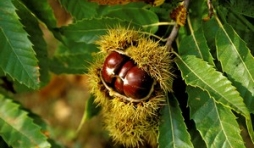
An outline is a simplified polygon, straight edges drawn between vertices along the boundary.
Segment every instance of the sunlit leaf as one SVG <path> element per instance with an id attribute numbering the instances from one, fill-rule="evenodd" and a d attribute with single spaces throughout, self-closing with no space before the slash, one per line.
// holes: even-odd
<path id="1" fill-rule="evenodd" d="M 235 116 L 230 109 L 225 107 L 222 105 L 217 103 L 212 99 L 211 99 L 207 93 L 198 88 L 194 88 L 189 86 L 187 87 L 188 99 L 188 104 L 190 107 L 190 113 L 191 119 L 193 119 L 197 128 L 205 142 L 208 148 L 219 148 L 226 147 L 224 148 L 230 147 L 245 148 L 244 143 L 242 138 L 240 135 L 240 129 Z"/>
<path id="2" fill-rule="evenodd" d="M 229 78 L 237 88 L 241 95 L 244 99 L 246 104 L 249 109 L 250 112 L 254 113 L 254 69 L 253 67 L 254 63 L 254 59 L 246 45 L 246 44 L 234 31 L 229 25 L 226 25 L 222 27 L 224 28 L 220 28 L 216 36 L 216 40 L 217 54 L 218 60 L 221 62 L 222 70 L 227 73 L 227 74 Z"/>
<path id="3" fill-rule="evenodd" d="M 236 33 L 229 25 L 223 25 L 225 26 L 220 25 L 220 27 L 221 27 L 217 33 L 216 37 L 217 55 L 218 58 L 221 63 L 222 69 L 223 71 L 227 73 L 228 77 L 233 83 L 236 87 L 242 97 L 243 97 L 247 107 L 248 107 L 249 111 L 253 113 L 254 111 L 254 99 L 253 101 L 254 93 L 254 70 L 253 66 L 254 62 L 254 59 L 246 45 L 246 44 Z M 249 118 L 247 119 L 246 120 L 246 124 L 250 135 L 252 140 L 254 140 L 254 134 L 252 124 L 250 118 Z"/>
<path id="4" fill-rule="evenodd" d="M 0 1 L 0 19 L 1 17 L 0 26 L 0 42 L 1 40 L 0 49 L 0 66 L 4 72 L 8 74 L 19 82 L 24 84 L 29 87 L 34 89 L 39 87 L 39 70 L 36 57 L 35 58 L 35 53 L 32 47 L 32 45 L 28 38 L 28 34 L 24 31 L 21 24 L 18 19 L 19 19 L 15 11 L 15 8 L 11 2 L 12 1 Z"/>
<path id="5" fill-rule="evenodd" d="M 28 117 L 27 112 L 19 108 L 18 104 L 13 103 L 10 99 L 4 97 L 4 96 L 0 95 L 0 102 L 1 106 L 0 111 L 0 134 L 3 138 L 7 144 L 15 148 L 23 148 L 27 147 L 32 148 L 32 147 L 43 148 L 49 148 L 50 144 L 47 142 L 47 138 L 43 134 L 39 126 L 33 123 L 32 118 Z"/>
<path id="6" fill-rule="evenodd" d="M 44 40 L 42 31 L 40 28 L 38 20 L 36 19 L 24 5 L 17 1 L 15 1 L 15 6 L 18 8 L 17 13 L 21 19 L 21 23 L 26 27 L 24 27 L 25 31 L 30 35 L 28 36 L 29 40 L 34 44 L 33 49 L 34 49 L 36 53 L 36 57 L 37 57 L 39 61 L 38 65 L 39 63 L 40 70 L 39 68 L 40 76 L 40 84 L 41 86 L 45 86 L 49 81 L 49 72 L 47 46 L 45 40 Z M 29 27 L 32 26 L 34 27 Z"/>
<path id="7" fill-rule="evenodd" d="M 242 114 L 243 116 L 248 117 L 249 113 L 247 108 L 239 94 L 235 87 L 233 87 L 230 81 L 219 72 L 217 71 L 210 65 L 206 62 L 194 56 L 190 55 L 191 56 L 181 56 L 183 57 L 178 56 L 176 62 L 176 63 L 180 70 L 183 78 L 187 84 L 188 85 L 195 87 L 201 88 L 203 90 L 207 91 L 212 98 L 217 102 L 222 104 L 227 107 L 229 107 L 237 112 Z"/>

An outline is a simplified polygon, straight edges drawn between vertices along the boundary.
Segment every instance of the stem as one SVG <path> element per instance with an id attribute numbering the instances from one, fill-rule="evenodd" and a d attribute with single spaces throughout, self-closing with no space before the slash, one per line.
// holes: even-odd
<path id="1" fill-rule="evenodd" d="M 177 24 L 175 24 L 168 38 L 167 39 L 166 45 L 168 50 L 170 51 L 172 47 L 172 44 L 176 37 L 178 33 L 180 26 Z M 186 11 L 189 5 L 190 0 L 184 0 L 183 3 L 183 5 L 186 9 Z"/>
<path id="2" fill-rule="evenodd" d="M 172 47 L 172 44 L 176 37 L 178 33 L 180 26 L 177 24 L 176 23 L 172 30 L 168 38 L 167 37 L 166 47 L 167 45 L 167 50 L 169 50 L 170 51 Z"/>
<path id="3" fill-rule="evenodd" d="M 157 23 L 146 25 L 141 26 L 144 27 L 148 27 L 153 26 L 166 25 L 174 25 L 176 23 L 172 22 L 159 22 Z"/>
<path id="4" fill-rule="evenodd" d="M 211 0 L 207 0 L 207 4 L 209 12 L 208 13 L 208 17 L 211 18 L 212 17 L 214 13 L 213 6 Z"/>

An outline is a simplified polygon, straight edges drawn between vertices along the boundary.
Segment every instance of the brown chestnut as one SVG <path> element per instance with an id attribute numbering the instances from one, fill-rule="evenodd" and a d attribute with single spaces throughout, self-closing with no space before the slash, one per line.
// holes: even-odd
<path id="1" fill-rule="evenodd" d="M 107 86 L 112 88 L 117 92 L 128 97 L 135 99 L 142 99 L 148 96 L 152 88 L 154 80 L 143 70 L 137 67 L 133 60 L 132 60 L 128 57 L 127 56 L 114 51 L 109 54 L 105 60 L 103 65 L 101 74 L 102 76 L 103 81 L 105 82 Z"/>
<path id="2" fill-rule="evenodd" d="M 132 60 L 130 60 L 126 62 L 122 67 L 119 73 L 117 78 L 116 79 L 114 84 L 116 91 L 122 94 L 124 93 L 123 88 L 123 82 L 124 78 L 129 70 L 136 65 L 134 63 Z"/>
<path id="3" fill-rule="evenodd" d="M 149 93 L 153 84 L 153 80 L 145 71 L 141 69 L 136 66 L 132 68 L 131 68 L 126 75 L 124 81 L 123 86 L 124 94 L 129 97 L 136 98 L 142 98 L 146 97 Z"/>
<path id="4" fill-rule="evenodd" d="M 104 80 L 107 84 L 112 84 L 113 80 L 113 79 L 117 73 L 118 73 L 122 66 L 128 58 L 126 57 L 128 56 L 125 56 L 114 51 L 115 52 L 111 52 L 107 57 L 104 62 L 104 64 L 102 70 L 102 76 Z"/>

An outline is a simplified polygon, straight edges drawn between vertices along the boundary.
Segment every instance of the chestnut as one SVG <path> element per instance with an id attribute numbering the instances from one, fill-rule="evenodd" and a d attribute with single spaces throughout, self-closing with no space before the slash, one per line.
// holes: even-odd
<path id="1" fill-rule="evenodd" d="M 136 65 L 134 61 L 127 56 L 119 53 L 115 51 L 112 51 L 107 57 L 104 62 L 101 72 L 101 77 L 105 83 L 103 84 L 111 88 L 122 95 L 124 95 L 133 99 L 142 99 L 146 97 L 150 94 L 152 87 L 154 84 L 154 80 L 143 70 Z"/>
<path id="2" fill-rule="evenodd" d="M 131 68 L 135 66 L 134 62 L 131 60 L 128 61 L 124 64 L 119 72 L 118 76 L 115 81 L 114 86 L 117 92 L 121 93 L 122 94 L 124 93 L 123 86 L 123 81 L 127 73 Z"/>
<path id="3" fill-rule="evenodd" d="M 153 80 L 145 71 L 141 69 L 136 66 L 132 68 L 131 68 L 126 75 L 124 80 L 123 87 L 124 94 L 129 97 L 136 98 L 142 98 L 146 97 L 149 93 L 151 89 L 153 84 Z"/>
<path id="4" fill-rule="evenodd" d="M 118 73 L 122 66 L 125 62 L 126 60 L 127 62 L 127 56 L 125 56 L 113 51 L 113 52 L 110 53 L 105 60 L 102 70 L 102 76 L 104 80 L 107 84 L 111 84 L 113 81 L 113 79 L 117 73 Z"/>

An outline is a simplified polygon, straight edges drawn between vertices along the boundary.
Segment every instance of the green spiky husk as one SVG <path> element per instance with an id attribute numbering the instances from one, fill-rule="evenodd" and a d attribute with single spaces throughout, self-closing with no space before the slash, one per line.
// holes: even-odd
<path id="1" fill-rule="evenodd" d="M 121 28 L 115 29 L 110 29 L 107 34 L 103 36 L 96 42 L 99 46 L 101 51 L 105 53 L 109 53 L 114 50 L 131 57 L 138 66 L 140 68 L 144 70 L 160 84 L 161 88 L 165 91 L 172 91 L 172 84 L 174 76 L 172 72 L 173 68 L 172 62 L 173 64 L 172 54 L 167 50 L 166 46 L 159 46 L 159 42 L 151 40 L 148 35 L 138 31 Z"/>
<path id="2" fill-rule="evenodd" d="M 158 125 L 159 121 L 158 113 L 159 109 L 165 102 L 165 95 L 157 95 L 145 102 L 134 103 L 132 102 L 125 102 L 120 98 L 115 98 L 110 101 L 110 107 L 108 107 L 104 114 L 105 122 L 105 127 L 110 133 L 110 134 L 117 143 L 121 143 L 127 147 L 137 147 L 141 145 L 148 144 L 154 146 L 157 144 Z"/>
<path id="3" fill-rule="evenodd" d="M 145 145 L 156 146 L 157 144 L 158 124 L 158 117 L 154 115 L 154 118 L 148 118 L 145 120 L 131 120 L 127 118 L 120 118 L 118 113 L 112 112 L 108 112 L 111 114 L 104 114 L 105 124 L 105 128 L 109 131 L 110 135 L 115 142 L 118 143 L 122 144 L 126 147 L 139 147 Z"/>
<path id="4" fill-rule="evenodd" d="M 111 137 L 116 143 L 120 143 L 128 147 L 136 147 L 143 144 L 156 145 L 158 122 L 158 112 L 161 106 L 165 105 L 165 98 L 164 91 L 158 87 L 156 87 L 154 92 L 149 100 L 142 102 L 135 103 L 133 102 L 127 102 L 122 98 L 111 96 L 108 91 L 103 84 L 100 78 L 100 71 L 103 64 L 101 58 L 97 58 L 96 62 L 90 67 L 88 75 L 90 90 L 95 96 L 95 102 L 102 107 L 102 116 L 104 119 L 105 129 L 109 131 Z"/>
<path id="5" fill-rule="evenodd" d="M 95 102 L 102 107 L 102 115 L 104 119 L 105 127 L 109 132 L 114 141 L 122 144 L 128 147 L 138 147 L 142 145 L 147 144 L 154 146 L 157 144 L 157 140 L 159 117 L 158 113 L 161 106 L 165 104 L 166 97 L 164 92 L 172 91 L 172 83 L 173 79 L 172 68 L 172 60 L 171 53 L 167 50 L 165 46 L 160 46 L 159 43 L 152 40 L 148 36 L 143 34 L 138 31 L 120 28 L 116 29 L 110 29 L 107 34 L 101 37 L 101 39 L 96 42 L 101 51 L 95 55 L 95 61 L 91 66 L 88 73 L 88 77 L 90 90 L 95 96 Z M 114 96 L 114 93 L 111 93 L 112 90 L 108 90 L 104 85 L 101 79 L 101 70 L 104 60 L 111 51 L 117 51 L 130 57 L 131 57 L 138 67 L 146 71 L 157 83 L 152 94 L 151 95 L 148 100 L 137 102 L 130 102 L 118 96 Z"/>

